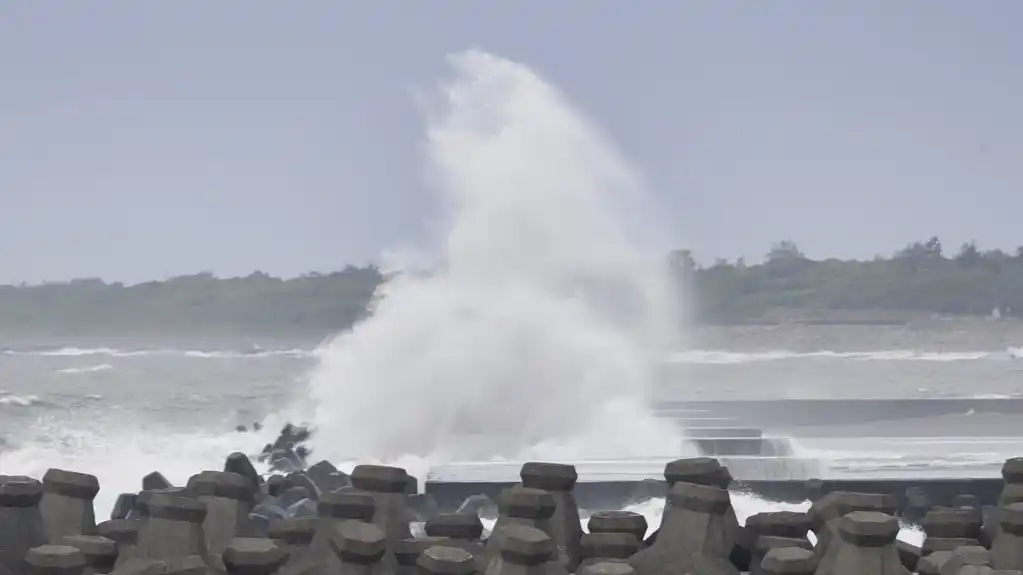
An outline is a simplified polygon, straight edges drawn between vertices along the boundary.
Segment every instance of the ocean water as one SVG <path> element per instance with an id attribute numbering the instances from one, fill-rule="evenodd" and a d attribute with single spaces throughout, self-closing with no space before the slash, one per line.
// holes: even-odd
<path id="1" fill-rule="evenodd" d="M 310 375 L 317 373 L 322 354 L 330 351 L 316 340 L 263 339 L 246 341 L 209 339 L 158 341 L 123 337 L 97 345 L 96 340 L 22 344 L 10 337 L 0 355 L 0 473 L 40 476 L 51 466 L 97 474 L 102 486 L 96 505 L 105 514 L 120 491 L 138 491 L 142 475 L 157 469 L 179 485 L 198 470 L 219 468 L 226 454 L 236 450 L 255 454 L 279 429 L 281 408 L 307 393 Z M 1004 349 L 941 352 L 933 349 L 856 351 L 864 342 L 851 340 L 844 349 L 763 352 L 722 349 L 696 349 L 674 354 L 667 360 L 676 368 L 686 365 L 685 381 L 695 388 L 720 391 L 703 395 L 728 400 L 738 387 L 745 396 L 767 391 L 785 381 L 801 382 L 789 386 L 790 397 L 817 397 L 839 373 L 873 374 L 859 390 L 859 397 L 899 397 L 892 387 L 904 388 L 906 397 L 927 396 L 919 391 L 940 378 L 944 385 L 934 397 L 949 397 L 948 389 L 960 388 L 964 397 L 1018 394 L 1021 364 Z M 1005 418 L 1005 429 L 958 438 L 944 417 L 932 421 L 892 420 L 880 423 L 897 431 L 872 443 L 861 438 L 878 436 L 878 424 L 841 429 L 824 438 L 808 433 L 795 440 L 803 451 L 832 463 L 855 467 L 865 473 L 882 473 L 911 459 L 924 465 L 953 466 L 965 460 L 996 473 L 1003 459 L 1023 453 L 1017 418 Z M 742 496 L 735 501 L 740 517 L 771 509 L 805 509 L 809 503 L 789 506 Z M 662 502 L 655 500 L 636 507 L 656 526 Z M 259 420 L 270 424 L 260 433 L 236 433 L 233 426 Z M 917 345 L 941 338 L 940 332 L 918 334 Z M 978 340 L 984 339 L 984 326 L 978 326 Z M 911 540 L 918 535 L 908 530 L 903 537 Z M 806 328 L 786 328 L 794 332 L 807 332 Z M 335 460 L 344 467 L 355 463 Z"/>
<path id="2" fill-rule="evenodd" d="M 657 416 L 653 406 L 670 399 L 844 397 L 1014 396 L 1022 392 L 1014 345 L 1023 345 L 1005 325 L 938 325 L 929 330 L 793 328 L 684 331 L 664 253 L 673 242 L 637 169 L 564 94 L 525 65 L 478 51 L 452 55 L 448 74 L 423 102 L 426 128 L 422 145 L 427 187 L 437 208 L 435 237 L 413 250 L 391 249 L 385 266 L 406 272 L 384 287 L 369 319 L 327 341 L 278 338 L 140 337 L 40 340 L 8 335 L 0 346 L 0 473 L 41 476 L 50 466 L 92 473 L 100 477 L 99 513 L 106 513 L 118 493 L 138 491 L 142 475 L 157 469 L 178 485 L 200 470 L 219 468 L 230 451 L 257 453 L 288 419 L 314 425 L 313 453 L 345 469 L 362 460 L 399 464 L 422 479 L 432 467 L 457 461 L 594 460 L 662 461 L 696 453 L 682 437 L 677 419 Z M 828 434 L 814 432 L 795 438 L 801 453 L 862 470 L 905 464 L 907 454 L 932 462 L 972 456 L 969 466 L 996 466 L 1016 445 L 996 440 L 923 450 L 926 441 L 878 444 L 861 439 L 880 426 L 831 434 L 832 443 L 807 443 Z M 780 506 L 745 496 L 734 498 L 739 517 Z M 656 526 L 661 502 L 651 501 L 638 508 Z M 234 426 L 264 421 L 261 433 L 237 433 Z M 908 437 L 928 422 L 903 422 Z M 430 274 L 410 273 L 428 265 Z"/>

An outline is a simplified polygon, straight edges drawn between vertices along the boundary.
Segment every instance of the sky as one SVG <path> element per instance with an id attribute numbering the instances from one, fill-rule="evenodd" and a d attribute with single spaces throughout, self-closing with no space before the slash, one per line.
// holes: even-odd
<path id="1" fill-rule="evenodd" d="M 445 55 L 474 47 L 527 64 L 559 88 L 612 138 L 642 174 L 669 227 L 671 244 L 692 249 L 701 262 L 721 257 L 759 259 L 777 239 L 792 239 L 811 257 L 867 258 L 937 234 L 952 248 L 965 241 L 1011 249 L 1023 243 L 1023 34 L 1023 3 L 1013 0 L 970 2 L 947 0 L 850 0 L 822 2 L 527 0 L 480 2 L 202 0 L 61 2 L 0 1 L 0 284 L 89 277 L 136 282 L 207 270 L 228 277 L 260 270 L 284 277 L 368 262 L 393 245 L 415 241 L 430 219 L 431 199 L 422 178 L 423 121 L 413 96 L 445 76 Z"/>

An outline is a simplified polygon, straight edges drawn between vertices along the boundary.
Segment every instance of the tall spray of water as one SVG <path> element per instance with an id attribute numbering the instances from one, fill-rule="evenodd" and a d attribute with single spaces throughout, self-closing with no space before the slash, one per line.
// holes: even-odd
<path id="1" fill-rule="evenodd" d="M 317 456 L 339 461 L 367 458 L 389 461 L 418 457 L 430 461 L 553 458 L 560 459 L 678 454 L 682 446 L 676 427 L 649 414 L 646 399 L 665 349 L 676 343 L 676 315 L 664 253 L 643 249 L 632 239 L 627 215 L 642 199 L 640 182 L 625 161 L 558 92 L 527 67 L 476 50 L 451 57 L 454 79 L 442 86 L 439 107 L 428 115 L 426 156 L 447 228 L 436 251 L 438 267 L 429 274 L 401 274 L 381 288 L 381 298 L 372 316 L 326 345 L 309 380 Z"/>

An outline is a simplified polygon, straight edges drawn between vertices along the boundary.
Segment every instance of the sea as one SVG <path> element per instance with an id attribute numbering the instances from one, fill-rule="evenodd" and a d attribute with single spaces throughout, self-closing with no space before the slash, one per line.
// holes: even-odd
<path id="1" fill-rule="evenodd" d="M 310 338 L 169 338 L 135 337 L 5 340 L 0 358 L 0 473 L 41 476 L 50 466 L 97 474 L 102 487 L 95 506 L 104 515 L 120 492 L 138 491 L 142 475 L 157 470 L 179 485 L 201 469 L 219 469 L 226 454 L 238 450 L 254 455 L 279 429 L 285 407 L 307 396 L 309 384 L 330 344 Z M 704 329 L 699 335 L 719 347 L 686 349 L 663 359 L 675 380 L 666 379 L 658 397 L 665 399 L 892 398 L 1023 397 L 1023 360 L 1011 343 L 1023 341 L 1023 325 L 973 322 L 915 328 L 791 326 Z M 1021 421 L 1008 419 L 980 433 L 968 428 L 960 437 L 947 420 L 893 419 L 855 429 L 805 430 L 794 441 L 801 453 L 837 462 L 853 460 L 860 470 L 882 472 L 894 463 L 923 456 L 934 466 L 956 466 L 969 459 L 973 468 L 996 474 L 1003 459 L 1023 453 Z M 771 509 L 806 509 L 807 504 L 780 504 L 745 496 L 736 502 L 740 517 Z M 660 508 L 656 500 L 637 506 L 656 525 Z M 262 432 L 237 432 L 235 426 L 267 422 Z M 908 528 L 902 538 L 917 539 L 919 534 Z M 892 346 L 870 349 L 881 342 Z"/>
<path id="2" fill-rule="evenodd" d="M 448 476 L 504 462 L 512 477 L 521 460 L 544 460 L 636 468 L 637 461 L 657 476 L 667 460 L 696 454 L 676 416 L 659 414 L 658 406 L 674 401 L 733 400 L 983 397 L 1011 401 L 1023 394 L 1023 329 L 1018 321 L 934 320 L 911 326 L 775 326 L 688 328 L 677 282 L 663 255 L 685 235 L 633 161 L 562 90 L 527 65 L 476 49 L 451 55 L 436 90 L 421 92 L 426 127 L 419 146 L 425 166 L 395 166 L 422 171 L 431 211 L 420 241 L 384 251 L 380 265 L 393 277 L 379 291 L 366 320 L 331 337 L 174 335 L 133 334 L 99 337 L 32 337 L 0 327 L 0 473 L 41 477 L 51 466 L 95 474 L 101 482 L 96 508 L 104 516 L 119 493 L 139 491 L 141 476 L 157 470 L 177 485 L 203 469 L 219 469 L 230 452 L 258 453 L 288 421 L 312 425 L 312 459 L 327 459 L 345 471 L 361 461 L 400 465 L 422 480 L 443 465 Z M 996 475 L 1004 458 L 1022 453 L 1019 416 L 1001 417 L 967 411 L 928 418 L 925 413 L 862 424 L 783 426 L 763 431 L 789 435 L 798 455 L 850 472 L 935 469 Z M 774 509 L 806 509 L 810 503 L 784 504 L 736 494 L 737 517 Z M 652 500 L 634 507 L 656 527 L 664 501 Z M 920 533 L 906 525 L 901 538 L 918 542 Z M 262 422 L 260 431 L 235 431 L 254 422 Z"/>

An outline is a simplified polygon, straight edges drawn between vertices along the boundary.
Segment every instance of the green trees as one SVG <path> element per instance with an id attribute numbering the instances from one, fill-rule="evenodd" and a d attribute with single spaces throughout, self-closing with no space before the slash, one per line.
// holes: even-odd
<path id="1" fill-rule="evenodd" d="M 939 238 L 910 243 L 889 257 L 878 256 L 871 260 L 810 260 L 792 240 L 775 243 L 760 263 L 720 260 L 704 266 L 690 250 L 675 250 L 669 256 L 688 318 L 703 322 L 771 322 L 786 318 L 813 321 L 898 321 L 912 315 L 948 314 L 963 315 L 989 315 L 997 308 L 1003 317 L 1023 315 L 1023 246 L 1010 254 L 996 249 L 984 250 L 971 241 L 948 255 Z M 80 333 L 195 332 L 263 333 L 304 332 L 328 333 L 343 329 L 365 315 L 367 305 L 383 277 L 375 267 L 350 267 L 331 273 L 312 273 L 288 281 L 259 272 L 237 278 L 219 278 L 203 273 L 127 286 L 92 278 L 30 286 L 0 286 L 0 330 L 8 333 L 25 331 L 71 335 Z"/>
<path id="2" fill-rule="evenodd" d="M 1000 250 L 982 250 L 973 242 L 966 243 L 951 257 L 945 256 L 940 238 L 932 237 L 925 241 L 911 243 L 888 258 L 879 256 L 870 261 L 812 260 L 806 258 L 792 242 L 780 242 L 774 245 L 761 264 L 748 265 L 743 262 L 718 262 L 711 267 L 697 268 L 686 283 L 695 294 L 699 317 L 705 321 L 740 321 L 761 318 L 782 310 L 797 310 L 807 313 L 824 310 L 870 311 L 880 318 L 886 312 L 914 312 L 920 314 L 989 315 L 996 307 L 1002 315 L 1014 315 L 1018 309 L 1023 313 L 1023 246 L 1011 256 Z M 901 315 L 889 313 L 889 318 Z"/>
<path id="3" fill-rule="evenodd" d="M 33 286 L 0 286 L 0 329 L 8 332 L 25 331 L 62 334 L 117 332 L 175 332 L 186 333 L 218 331 L 244 333 L 260 332 L 267 333 L 298 331 L 329 332 L 348 326 L 365 314 L 366 306 L 382 276 L 374 267 L 349 267 L 329 274 L 314 273 L 286 281 L 258 271 L 243 278 L 218 279 L 209 272 L 128 286 L 95 279 L 84 279 Z"/>

